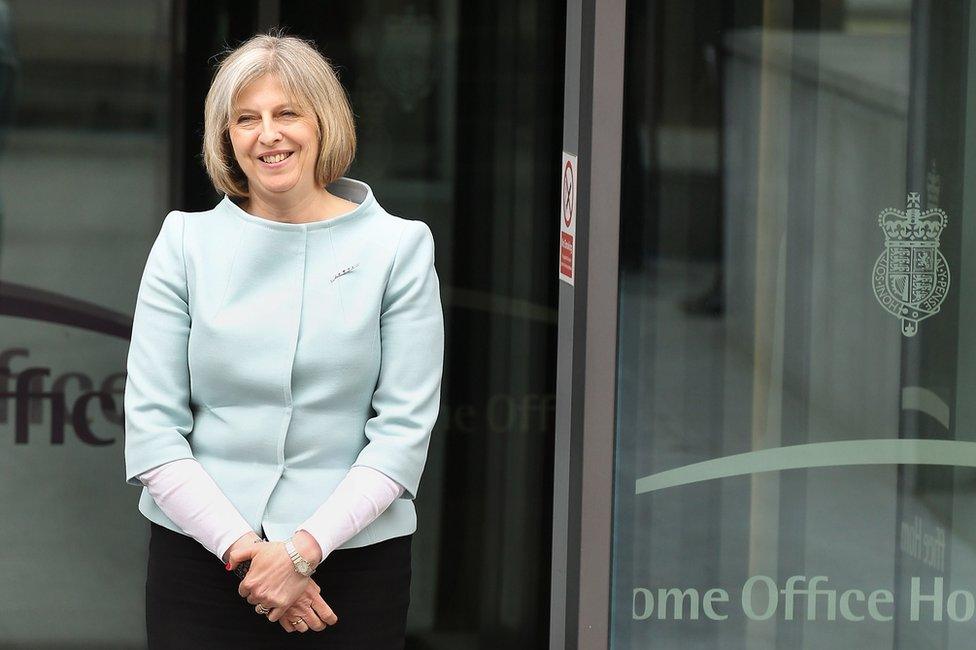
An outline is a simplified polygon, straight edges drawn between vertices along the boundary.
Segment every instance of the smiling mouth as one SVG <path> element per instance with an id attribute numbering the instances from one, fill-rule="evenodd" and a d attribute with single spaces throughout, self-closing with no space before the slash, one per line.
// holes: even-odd
<path id="1" fill-rule="evenodd" d="M 289 152 L 286 154 L 278 154 L 270 156 L 260 156 L 257 158 L 266 164 L 277 164 L 282 162 L 288 158 L 290 158 L 293 152 Z"/>

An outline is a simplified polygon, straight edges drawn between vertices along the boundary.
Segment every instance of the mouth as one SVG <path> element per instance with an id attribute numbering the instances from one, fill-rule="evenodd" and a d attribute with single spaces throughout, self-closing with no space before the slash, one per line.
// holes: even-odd
<path id="1" fill-rule="evenodd" d="M 269 156 L 260 156 L 258 159 L 264 167 L 271 168 L 282 167 L 292 157 L 294 152 L 289 152 L 285 153 L 277 154 Z"/>

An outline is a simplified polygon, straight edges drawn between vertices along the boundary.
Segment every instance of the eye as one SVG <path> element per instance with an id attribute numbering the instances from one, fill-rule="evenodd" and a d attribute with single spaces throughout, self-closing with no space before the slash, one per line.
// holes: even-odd
<path id="1" fill-rule="evenodd" d="M 239 117 L 237 121 L 240 123 L 241 122 L 253 119 L 253 117 L 248 115 L 244 115 Z"/>
<path id="2" fill-rule="evenodd" d="M 297 115 L 291 111 L 286 110 L 281 112 L 282 115 L 295 116 Z"/>

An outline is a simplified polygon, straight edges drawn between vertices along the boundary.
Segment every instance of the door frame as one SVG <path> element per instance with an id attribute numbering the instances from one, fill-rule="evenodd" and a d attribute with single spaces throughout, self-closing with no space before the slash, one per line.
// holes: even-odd
<path id="1" fill-rule="evenodd" d="M 575 265 L 574 286 L 559 281 L 553 513 L 553 536 L 550 629 L 550 650 L 606 650 L 609 646 L 609 628 L 615 425 L 619 239 L 626 0 L 569 0 L 567 5 L 563 151 L 577 156 Z"/>

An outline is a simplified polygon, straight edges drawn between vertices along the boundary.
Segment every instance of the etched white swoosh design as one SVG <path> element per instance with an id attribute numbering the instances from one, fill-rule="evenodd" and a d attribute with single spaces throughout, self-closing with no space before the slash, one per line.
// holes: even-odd
<path id="1" fill-rule="evenodd" d="M 976 442 L 940 440 L 896 439 L 875 439 L 870 440 L 842 441 L 796 445 L 744 453 L 692 464 L 639 478 L 636 482 L 635 489 L 637 494 L 704 481 L 771 471 L 852 465 L 898 464 L 976 467 Z"/>
<path id="2" fill-rule="evenodd" d="M 902 410 L 915 410 L 925 413 L 939 422 L 944 428 L 949 429 L 950 421 L 950 410 L 948 404 L 933 391 L 919 386 L 905 386 L 902 390 Z"/>

